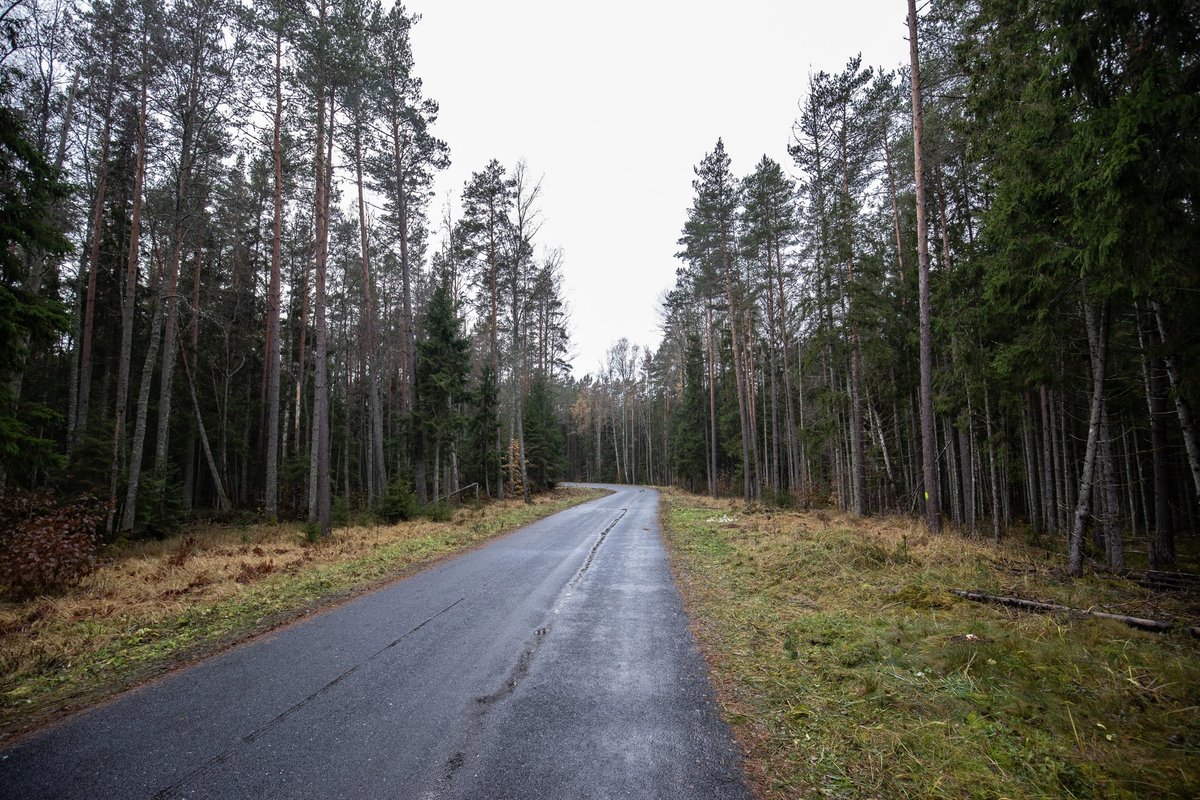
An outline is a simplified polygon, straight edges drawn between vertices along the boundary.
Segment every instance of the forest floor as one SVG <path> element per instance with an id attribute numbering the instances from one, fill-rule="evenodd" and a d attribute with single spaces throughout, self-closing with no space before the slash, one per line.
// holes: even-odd
<path id="1" fill-rule="evenodd" d="M 1030 612 L 962 600 L 949 590 L 965 589 L 1196 625 L 1200 617 L 1200 597 L 1193 593 L 1155 591 L 1123 578 L 1093 574 L 1072 581 L 1060 555 L 1010 539 L 1000 545 L 951 533 L 930 537 L 921 522 L 905 518 L 855 518 L 834 513 L 761 510 L 666 489 L 661 513 L 672 563 L 727 719 L 747 754 L 746 770 L 759 798 L 987 797 L 1199 797 L 1200 787 L 1200 641 L 1181 630 L 1165 634 L 1139 631 L 1116 621 Z"/>
<path id="2" fill-rule="evenodd" d="M 195 661 L 245 639 L 359 595 L 543 517 L 606 494 L 603 490 L 564 487 L 535 497 L 532 506 L 515 499 L 459 508 L 446 523 L 418 519 L 397 524 L 341 527 L 326 541 L 309 542 L 300 525 L 196 526 L 169 540 L 136 543 L 107 553 L 103 565 L 78 586 L 59 595 L 18 602 L 0 601 L 0 741 L 62 714 L 95 703 L 175 667 Z"/>

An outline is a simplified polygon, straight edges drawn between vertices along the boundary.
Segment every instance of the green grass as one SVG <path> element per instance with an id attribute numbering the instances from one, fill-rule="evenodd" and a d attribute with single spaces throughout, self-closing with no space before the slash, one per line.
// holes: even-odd
<path id="1" fill-rule="evenodd" d="M 968 588 L 1152 616 L 1186 617 L 1196 612 L 1187 598 L 1163 598 L 1120 579 L 1066 580 L 1035 550 L 967 541 L 956 536 L 930 537 L 910 521 L 834 519 L 813 514 L 754 513 L 671 492 L 664 497 L 664 526 L 671 555 L 729 721 L 749 753 L 747 768 L 761 797 L 979 797 L 1200 797 L 1200 645 L 1185 633 L 1165 635 L 1139 632 L 1116 622 L 1025 613 L 958 599 L 948 589 Z"/>
<path id="2" fill-rule="evenodd" d="M 106 567 L 63 596 L 0 606 L 0 736 L 26 729 L 55 714 L 96 701 L 170 668 L 412 572 L 444 556 L 451 555 L 546 516 L 606 494 L 603 490 L 562 489 L 529 505 L 513 502 L 461 509 L 449 522 L 414 521 L 393 526 L 335 531 L 331 540 L 310 547 L 298 526 L 260 526 L 262 530 L 196 529 L 186 541 L 141 547 L 115 556 Z"/>

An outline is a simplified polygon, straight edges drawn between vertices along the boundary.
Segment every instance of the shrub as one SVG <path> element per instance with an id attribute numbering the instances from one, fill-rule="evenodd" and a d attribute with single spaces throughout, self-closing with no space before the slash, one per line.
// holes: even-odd
<path id="1" fill-rule="evenodd" d="M 108 505 L 93 497 L 85 496 L 66 505 L 58 505 L 50 493 L 11 493 L 0 501 L 0 584 L 9 595 L 18 598 L 59 591 L 76 584 L 95 568 L 99 541 L 96 529 L 106 520 Z"/>
<path id="2" fill-rule="evenodd" d="M 430 504 L 420 509 L 420 515 L 432 522 L 448 522 L 453 520 L 454 514 L 454 507 L 444 501 Z"/>
<path id="3" fill-rule="evenodd" d="M 136 523 L 138 535 L 161 540 L 180 533 L 185 512 L 185 505 L 182 486 L 173 479 L 173 471 L 169 469 L 162 471 L 151 471 L 142 475 L 137 504 Z"/>
<path id="4" fill-rule="evenodd" d="M 412 519 L 418 513 L 418 504 L 415 496 L 407 481 L 398 478 L 389 486 L 387 494 L 378 502 L 376 510 L 380 519 L 389 523 Z"/>
<path id="5" fill-rule="evenodd" d="M 319 543 L 322 539 L 322 533 L 321 526 L 314 522 L 306 522 L 301 524 L 301 529 L 304 534 L 306 543 L 311 544 Z"/>
<path id="6" fill-rule="evenodd" d="M 351 522 L 351 511 L 350 506 L 346 498 L 339 494 L 332 499 L 331 510 L 331 527 L 336 528 L 344 528 L 349 526 Z"/>
<path id="7" fill-rule="evenodd" d="M 776 491 L 770 487 L 764 487 L 762 493 L 762 501 L 767 507 L 783 509 L 792 509 L 796 508 L 800 505 L 800 501 L 795 495 L 785 491 Z"/>

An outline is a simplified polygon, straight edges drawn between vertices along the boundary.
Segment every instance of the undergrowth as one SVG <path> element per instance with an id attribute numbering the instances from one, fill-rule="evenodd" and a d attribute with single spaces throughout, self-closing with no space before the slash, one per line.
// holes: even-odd
<path id="1" fill-rule="evenodd" d="M 855 519 L 827 513 L 748 512 L 740 506 L 668 491 L 664 496 L 664 528 L 674 564 L 729 721 L 748 752 L 747 767 L 759 796 L 863 798 L 1200 797 L 1200 644 L 1183 632 L 1166 635 L 1140 632 L 1113 621 L 1034 614 L 960 600 L 948 590 L 965 588 L 1152 617 L 1195 620 L 1195 597 L 1159 594 L 1119 578 L 1094 576 L 1073 582 L 1041 551 L 950 536 L 929 537 L 917 522 L 895 519 Z"/>
<path id="2" fill-rule="evenodd" d="M 25 728 L 50 714 L 104 697 L 169 666 L 283 622 L 335 600 L 391 580 L 432 561 L 605 493 L 597 489 L 561 489 L 535 497 L 533 506 L 513 500 L 437 512 L 438 521 L 422 519 L 397 524 L 336 529 L 329 539 L 310 543 L 299 525 L 197 527 L 183 536 L 159 542 L 140 542 L 107 554 L 109 559 L 77 586 L 55 595 L 0 603 L 0 736 Z"/>

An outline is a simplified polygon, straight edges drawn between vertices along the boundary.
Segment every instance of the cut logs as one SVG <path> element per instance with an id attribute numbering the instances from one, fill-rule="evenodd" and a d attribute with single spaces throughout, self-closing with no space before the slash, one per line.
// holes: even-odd
<path id="1" fill-rule="evenodd" d="M 1200 626 L 1187 626 L 1176 623 L 1098 611 L 1074 608 L 1058 604 L 1029 600 L 1016 597 L 991 595 L 973 591 L 954 589 L 952 593 L 960 597 L 974 601 L 1000 604 L 1012 607 L 1041 612 L 1062 612 L 1115 620 L 1139 629 L 1158 632 L 1167 632 L 1178 629 L 1184 629 L 1194 636 L 1200 637 Z"/>

